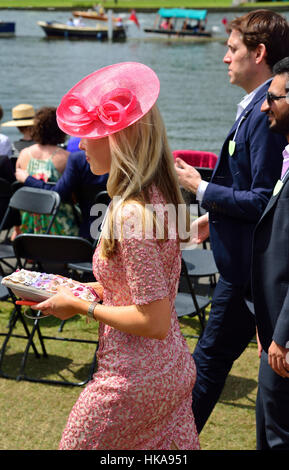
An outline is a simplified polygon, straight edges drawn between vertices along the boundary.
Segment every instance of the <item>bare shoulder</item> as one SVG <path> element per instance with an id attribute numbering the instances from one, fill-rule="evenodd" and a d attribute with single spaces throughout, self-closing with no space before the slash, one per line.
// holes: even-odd
<path id="1" fill-rule="evenodd" d="M 59 148 L 53 157 L 53 161 L 55 166 L 60 173 L 64 173 L 63 172 L 66 166 L 69 154 L 69 152 L 64 149 L 60 148 Z"/>
<path id="2" fill-rule="evenodd" d="M 31 157 L 31 148 L 32 146 L 30 147 L 27 147 L 22 150 L 21 151 L 17 159 L 16 166 L 16 168 L 26 169 L 29 161 Z"/>

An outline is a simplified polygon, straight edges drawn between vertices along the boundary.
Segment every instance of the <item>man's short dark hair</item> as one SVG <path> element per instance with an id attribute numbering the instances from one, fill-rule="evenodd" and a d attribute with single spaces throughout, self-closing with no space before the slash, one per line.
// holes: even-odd
<path id="1" fill-rule="evenodd" d="M 276 63 L 285 57 L 289 55 L 289 26 L 287 20 L 280 14 L 270 10 L 260 9 L 248 13 L 231 21 L 229 25 L 230 30 L 237 30 L 241 33 L 243 41 L 248 50 L 255 50 L 260 43 L 265 45 L 267 54 L 265 60 L 271 70 Z"/>
<path id="2" fill-rule="evenodd" d="M 286 57 L 276 63 L 273 68 L 273 76 L 287 74 L 289 80 L 289 58 L 289 57 Z M 285 86 L 286 93 L 287 92 L 289 91 L 289 81 L 288 79 Z"/>
<path id="3" fill-rule="evenodd" d="M 273 68 L 273 75 L 280 75 L 286 73 L 288 73 L 289 75 L 289 57 L 286 57 L 276 63 Z"/>

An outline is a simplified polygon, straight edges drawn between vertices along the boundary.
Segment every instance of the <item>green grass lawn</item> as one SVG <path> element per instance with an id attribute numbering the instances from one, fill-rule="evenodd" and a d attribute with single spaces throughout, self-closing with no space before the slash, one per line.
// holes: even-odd
<path id="1" fill-rule="evenodd" d="M 50 385 L 8 379 L 1 377 L 0 382 L 0 450 L 56 450 L 69 413 L 82 388 Z M 255 400 L 257 387 L 258 361 L 256 344 L 252 343 L 234 365 L 220 400 L 203 431 L 200 437 L 202 449 L 207 450 L 255 450 Z M 47 340 L 46 344 L 49 357 L 36 359 L 31 350 L 27 367 L 27 372 L 42 378 L 65 378 L 78 381 L 85 379 L 94 350 L 94 345 Z M 58 332 L 59 321 L 52 317 L 42 320 L 42 334 L 55 336 L 97 338 L 97 323 L 86 324 L 83 318 L 77 317 L 65 323 L 63 334 Z M 9 344 L 2 370 L 11 375 L 17 375 L 25 341 L 14 337 Z M 190 351 L 194 350 L 197 339 L 192 337 L 199 334 L 199 324 L 196 319 L 187 317 L 181 320 L 182 331 L 186 335 Z M 6 332 L 8 324 L 11 304 L 0 302 L 0 332 Z M 22 327 L 19 323 L 16 330 L 17 334 L 22 334 Z M 3 340 L 3 335 L 0 339 L 0 345 Z"/>
<path id="2" fill-rule="evenodd" d="M 129 10 L 134 8 L 143 10 L 148 9 L 154 9 L 156 10 L 161 7 L 173 7 L 196 8 L 232 8 L 232 0 L 103 0 L 102 3 L 106 9 L 111 8 L 124 9 Z M 86 0 L 0 0 L 0 8 L 43 8 L 86 9 L 100 2 L 93 0 L 92 1 Z M 277 1 L 273 2 L 245 3 L 240 6 L 245 9 L 268 7 L 276 9 L 289 7 L 289 2 Z"/>

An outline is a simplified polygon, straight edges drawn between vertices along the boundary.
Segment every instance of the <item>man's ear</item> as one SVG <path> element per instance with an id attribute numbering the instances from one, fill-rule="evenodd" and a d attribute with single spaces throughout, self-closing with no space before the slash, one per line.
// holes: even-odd
<path id="1" fill-rule="evenodd" d="M 266 46 L 262 43 L 260 43 L 257 47 L 254 52 L 255 52 L 255 56 L 256 64 L 258 64 L 262 62 L 263 59 L 264 61 L 267 55 L 267 53 Z"/>

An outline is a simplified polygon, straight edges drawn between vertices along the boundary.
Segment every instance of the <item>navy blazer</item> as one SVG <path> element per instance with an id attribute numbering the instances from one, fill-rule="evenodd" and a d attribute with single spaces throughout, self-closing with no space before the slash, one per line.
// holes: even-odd
<path id="1" fill-rule="evenodd" d="M 232 127 L 224 143 L 210 182 L 205 192 L 202 205 L 209 212 L 210 232 L 210 239 L 217 266 L 221 275 L 228 281 L 235 285 L 244 285 L 250 282 L 250 276 L 253 234 L 254 229 L 264 210 L 272 193 L 275 184 L 281 173 L 283 157 L 282 152 L 287 143 L 284 137 L 269 130 L 267 115 L 260 110 L 270 84 L 268 83 L 262 86 L 253 99 Z M 231 156 L 229 153 L 229 140 L 235 140 L 235 149 Z"/>
<path id="2" fill-rule="evenodd" d="M 38 180 L 29 175 L 25 182 L 25 185 L 44 189 L 53 190 L 59 193 L 62 201 L 71 201 L 72 194 L 76 195 L 76 198 L 82 214 L 82 221 L 80 226 L 79 235 L 86 238 L 90 238 L 90 226 L 94 218 L 90 216 L 90 211 L 94 198 L 87 195 L 86 188 L 93 188 L 92 195 L 100 191 L 106 190 L 106 186 L 108 175 L 95 176 L 91 171 L 84 151 L 77 151 L 69 154 L 66 166 L 61 178 L 57 181 L 55 185 L 48 184 L 41 180 Z"/>
<path id="3" fill-rule="evenodd" d="M 289 173 L 284 180 L 282 188 L 278 193 L 272 196 L 260 220 L 255 229 L 253 243 L 252 274 L 252 292 L 254 303 L 257 326 L 260 340 L 264 350 L 267 352 L 272 340 L 284 347 L 289 339 L 289 216 Z"/>

